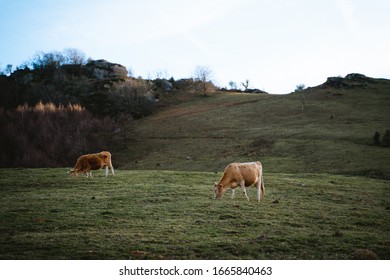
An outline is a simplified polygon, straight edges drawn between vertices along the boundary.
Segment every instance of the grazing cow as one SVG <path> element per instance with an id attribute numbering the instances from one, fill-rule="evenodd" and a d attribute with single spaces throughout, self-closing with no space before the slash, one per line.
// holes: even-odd
<path id="1" fill-rule="evenodd" d="M 221 198 L 224 193 L 229 187 L 232 188 L 232 199 L 234 196 L 235 189 L 239 186 L 241 187 L 248 201 L 250 200 L 247 194 L 246 187 L 253 185 L 255 185 L 257 189 L 257 198 L 260 203 L 261 197 L 265 195 L 265 190 L 263 177 L 262 170 L 262 165 L 258 160 L 257 162 L 243 163 L 232 163 L 228 165 L 225 169 L 222 177 L 219 182 L 214 185 L 215 198 Z"/>
<path id="2" fill-rule="evenodd" d="M 92 154 L 83 155 L 79 157 L 73 169 L 69 173 L 73 176 L 78 176 L 79 173 L 85 173 L 89 178 L 89 175 L 92 179 L 92 175 L 91 170 L 98 170 L 105 166 L 106 168 L 106 178 L 108 175 L 108 169 L 110 169 L 113 176 L 114 175 L 115 175 L 111 160 L 111 155 L 108 151 L 103 151 L 103 152 Z"/>

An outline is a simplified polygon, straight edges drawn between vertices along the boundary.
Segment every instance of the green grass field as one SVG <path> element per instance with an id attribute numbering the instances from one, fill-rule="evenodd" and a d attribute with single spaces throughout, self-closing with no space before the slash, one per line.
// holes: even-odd
<path id="1" fill-rule="evenodd" d="M 1 169 L 0 174 L 0 259 L 352 259 L 359 249 L 370 249 L 381 259 L 390 259 L 390 191 L 388 181 L 358 177 L 324 174 L 299 174 L 265 173 L 266 196 L 259 205 L 256 200 L 255 188 L 248 189 L 251 201 L 247 202 L 243 194 L 239 191 L 232 200 L 228 191 L 221 200 L 213 199 L 212 183 L 220 178 L 222 173 L 170 171 L 131 171 L 117 170 L 117 176 L 105 178 L 103 171 L 95 171 L 93 180 L 84 176 L 69 178 L 65 169 Z"/>

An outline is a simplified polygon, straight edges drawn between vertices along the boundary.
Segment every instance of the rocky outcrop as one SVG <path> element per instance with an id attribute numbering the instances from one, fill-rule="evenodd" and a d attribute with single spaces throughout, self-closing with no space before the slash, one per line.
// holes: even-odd
<path id="1" fill-rule="evenodd" d="M 256 88 L 252 89 L 249 88 L 247 89 L 243 92 L 252 93 L 256 93 L 267 94 L 267 92 L 261 90 Z"/>
<path id="2" fill-rule="evenodd" d="M 368 77 L 362 74 L 355 73 L 351 73 L 351 74 L 346 75 L 345 79 L 350 81 L 366 83 L 374 81 L 373 80 L 373 78 Z"/>
<path id="3" fill-rule="evenodd" d="M 155 88 L 156 91 L 161 90 L 165 92 L 170 92 L 174 90 L 173 82 L 166 79 L 156 79 L 153 81 Z"/>
<path id="4" fill-rule="evenodd" d="M 127 76 L 128 72 L 126 68 L 120 64 L 112 63 L 102 59 L 103 60 L 92 60 L 87 63 L 84 67 L 86 73 L 89 77 L 101 80 L 105 79 L 114 78 L 124 78 Z"/>
<path id="5" fill-rule="evenodd" d="M 327 87 L 336 88 L 340 88 L 347 89 L 359 87 L 366 87 L 369 83 L 373 83 L 375 79 L 365 76 L 366 75 L 355 73 L 354 73 L 346 75 L 343 79 L 343 77 L 328 77 L 326 82 L 320 86 L 323 88 L 329 88 Z"/>

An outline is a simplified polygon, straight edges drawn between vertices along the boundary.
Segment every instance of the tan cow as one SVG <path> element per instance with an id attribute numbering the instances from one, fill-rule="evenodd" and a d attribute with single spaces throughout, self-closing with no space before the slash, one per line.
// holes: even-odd
<path id="1" fill-rule="evenodd" d="M 114 175 L 115 175 L 111 160 L 111 155 L 108 151 L 103 151 L 103 152 L 92 154 L 83 155 L 79 157 L 74 167 L 69 173 L 73 176 L 78 176 L 79 173 L 85 173 L 89 178 L 89 175 L 92 179 L 92 174 L 91 170 L 98 170 L 105 166 L 106 168 L 106 178 L 108 175 L 108 169 L 110 169 L 113 176 Z"/>
<path id="2" fill-rule="evenodd" d="M 214 187 L 215 197 L 220 199 L 224 193 L 229 187 L 232 188 L 232 198 L 234 197 L 235 189 L 239 186 L 241 187 L 248 201 L 250 200 L 247 194 L 246 188 L 254 184 L 257 189 L 257 198 L 259 203 L 261 199 L 265 194 L 265 190 L 263 177 L 262 170 L 262 165 L 258 160 L 257 162 L 241 163 L 231 163 L 225 168 L 224 173 L 222 177 L 218 183 L 215 183 Z"/>

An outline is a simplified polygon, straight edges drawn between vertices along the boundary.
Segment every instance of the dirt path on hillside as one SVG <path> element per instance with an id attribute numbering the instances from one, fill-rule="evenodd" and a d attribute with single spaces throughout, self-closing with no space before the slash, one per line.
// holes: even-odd
<path id="1" fill-rule="evenodd" d="M 202 105 L 187 108 L 183 108 L 178 106 L 164 110 L 156 114 L 154 117 L 158 120 L 169 118 L 186 116 L 195 114 L 202 113 L 217 109 L 229 107 L 238 106 L 246 104 L 255 103 L 259 102 L 261 100 L 248 100 L 250 101 L 234 102 L 228 102 L 220 104 L 200 104 Z"/>

